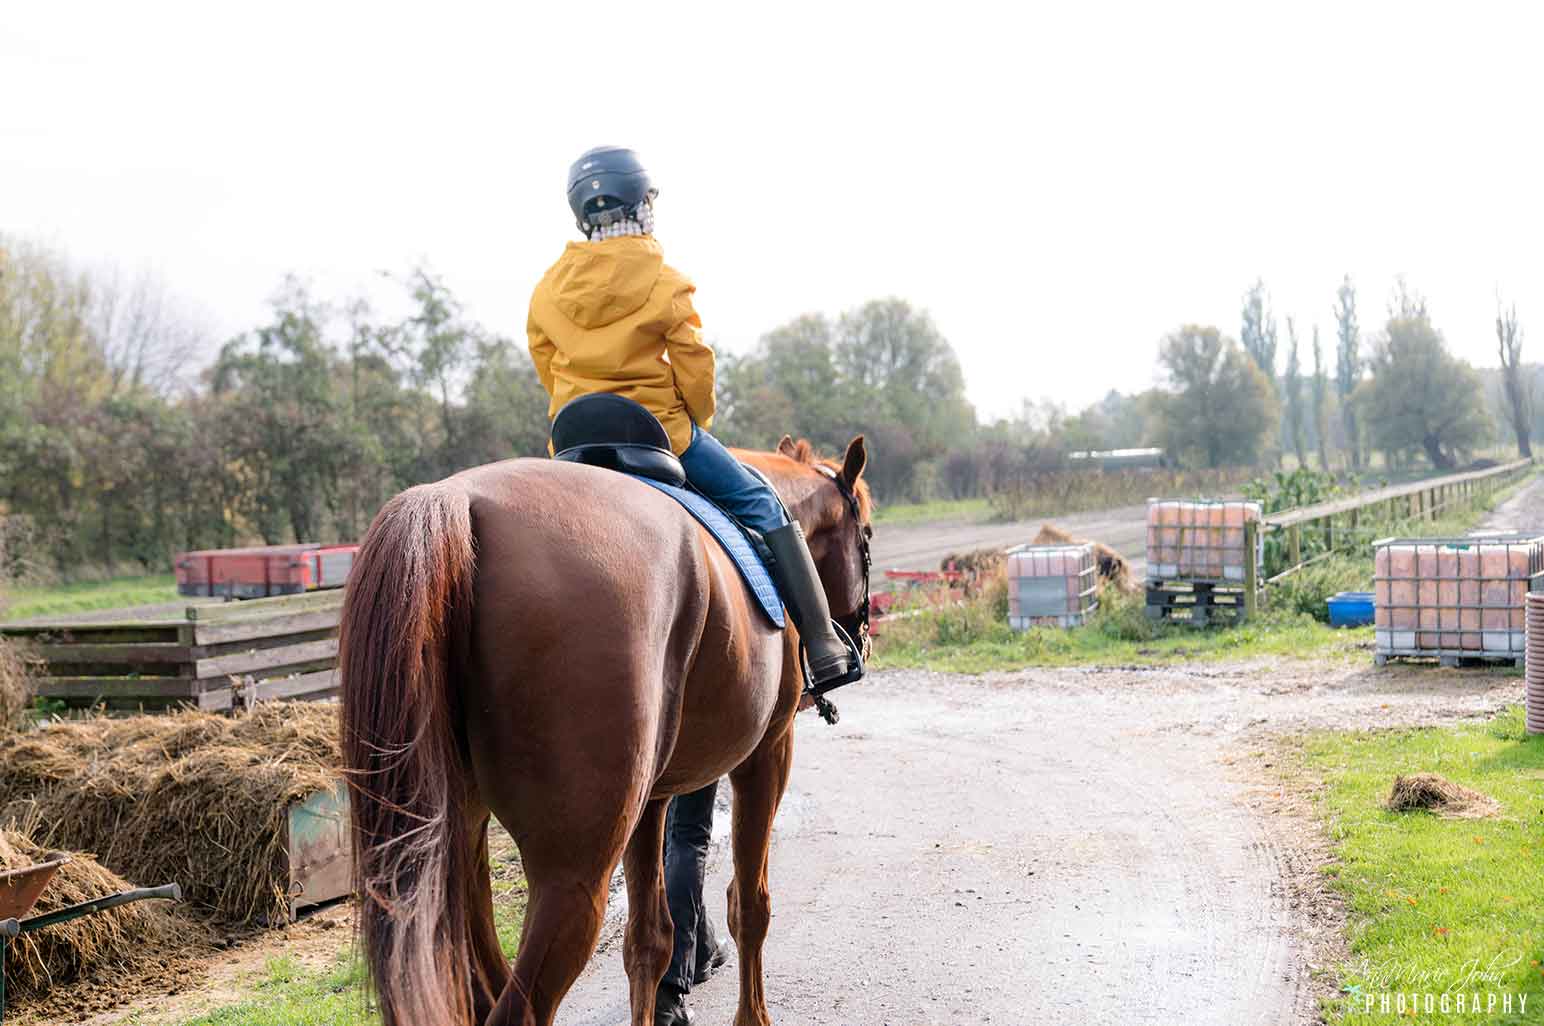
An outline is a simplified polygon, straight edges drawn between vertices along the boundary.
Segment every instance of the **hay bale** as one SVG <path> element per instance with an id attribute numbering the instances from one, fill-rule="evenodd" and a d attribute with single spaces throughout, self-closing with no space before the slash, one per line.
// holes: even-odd
<path id="1" fill-rule="evenodd" d="M 31 689 L 26 665 L 14 646 L 6 638 L 0 638 L 0 730 L 19 724 L 31 700 Z"/>
<path id="2" fill-rule="evenodd" d="M 51 987 L 72 981 L 89 972 L 110 967 L 132 972 L 139 961 L 150 958 L 151 949 L 172 941 L 182 933 L 174 919 L 156 903 L 134 903 L 25 934 L 6 943 L 5 978 L 8 998 L 36 999 Z M 38 915 L 133 888 L 132 884 L 98 864 L 91 855 L 69 852 L 71 861 L 60 867 L 42 894 L 31 915 Z M 7 830 L 0 832 L 0 870 L 22 868 L 50 860 L 55 854 L 22 832 Z"/>
<path id="3" fill-rule="evenodd" d="M 1501 808 L 1496 800 L 1467 786 L 1451 781 L 1435 773 L 1419 773 L 1406 776 L 1397 776 L 1385 807 L 1391 811 L 1427 810 L 1445 818 L 1482 818 L 1498 814 Z"/>
<path id="4" fill-rule="evenodd" d="M 963 574 L 962 585 L 968 598 L 989 591 L 993 584 L 1000 580 L 1006 583 L 1006 553 L 1002 548 L 982 548 L 944 556 L 940 563 L 940 571 L 957 571 Z"/>
<path id="5" fill-rule="evenodd" d="M 1030 545 L 1093 544 L 1099 582 L 1103 585 L 1111 586 L 1123 594 L 1136 594 L 1143 588 L 1136 582 L 1126 561 L 1117 551 L 1105 544 L 1076 538 L 1054 525 L 1047 523 L 1040 530 Z"/>
<path id="6" fill-rule="evenodd" d="M 229 923 L 274 923 L 286 920 L 289 877 L 285 837 L 288 806 L 339 783 L 337 706 L 311 703 L 264 703 L 252 712 L 229 717 L 191 711 L 167 715 L 60 722 L 0 741 L 0 818 L 27 823 L 42 844 L 96 852 L 102 864 L 129 878 L 156 884 L 178 881 L 189 904 Z"/>

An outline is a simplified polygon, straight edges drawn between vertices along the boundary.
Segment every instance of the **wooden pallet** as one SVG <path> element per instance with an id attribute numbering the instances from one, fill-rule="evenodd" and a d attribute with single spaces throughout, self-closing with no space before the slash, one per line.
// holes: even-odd
<path id="1" fill-rule="evenodd" d="M 334 677 L 342 591 L 334 591 L 187 609 L 183 618 L 97 622 L 67 622 L 6 626 L 0 632 L 14 639 L 42 671 L 34 680 L 34 694 L 75 708 L 100 708 L 112 712 L 150 711 L 184 706 L 218 712 L 272 698 L 323 698 L 337 695 Z"/>
<path id="2" fill-rule="evenodd" d="M 1459 651 L 1426 649 L 1414 651 L 1376 652 L 1374 658 L 1376 666 L 1386 666 L 1390 661 L 1409 662 L 1425 662 L 1434 660 L 1443 668 L 1468 668 L 1488 666 L 1510 666 L 1521 670 L 1525 665 L 1525 653 L 1490 653 L 1472 650 Z"/>
<path id="3" fill-rule="evenodd" d="M 1202 626 L 1217 624 L 1235 625 L 1243 622 L 1246 614 L 1245 591 L 1240 585 L 1209 582 L 1149 581 L 1146 591 L 1146 614 L 1153 619 Z"/>

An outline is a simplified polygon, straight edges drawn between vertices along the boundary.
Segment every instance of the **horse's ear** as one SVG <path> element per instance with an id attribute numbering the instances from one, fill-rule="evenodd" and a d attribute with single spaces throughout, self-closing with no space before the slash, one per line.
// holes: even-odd
<path id="1" fill-rule="evenodd" d="M 784 456 L 790 458 L 796 458 L 796 447 L 794 441 L 789 434 L 785 434 L 777 444 L 775 451 Z"/>
<path id="2" fill-rule="evenodd" d="M 855 485 L 866 466 L 867 458 L 865 440 L 863 435 L 859 435 L 850 442 L 846 452 L 841 472 L 841 476 L 848 485 Z"/>

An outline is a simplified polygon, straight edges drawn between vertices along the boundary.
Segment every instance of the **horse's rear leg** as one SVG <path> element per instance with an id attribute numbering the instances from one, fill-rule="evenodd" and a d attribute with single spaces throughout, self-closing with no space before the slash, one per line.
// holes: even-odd
<path id="1" fill-rule="evenodd" d="M 673 946 L 673 934 L 664 882 L 662 861 L 667 799 L 658 799 L 647 804 L 628 844 L 624 857 L 624 871 L 628 891 L 629 913 L 623 952 L 624 966 L 629 978 L 633 1026 L 653 1026 L 656 991 L 669 965 Z"/>
<path id="2" fill-rule="evenodd" d="M 601 854 L 586 871 L 577 867 L 597 854 L 577 843 L 567 856 L 571 863 L 566 865 L 561 855 L 556 859 L 526 860 L 529 895 L 521 943 L 512 974 L 485 1026 L 551 1026 L 560 1002 L 583 969 L 596 944 L 603 924 L 609 877 L 620 856 L 619 846 Z"/>
<path id="3" fill-rule="evenodd" d="M 493 914 L 493 898 L 488 838 L 489 812 L 477 802 L 469 802 L 466 815 L 469 823 L 468 837 L 471 847 L 471 873 L 463 883 L 471 937 L 471 947 L 474 960 L 474 1012 L 478 1022 L 486 1021 L 492 1010 L 495 1001 L 507 987 L 511 974 L 499 942 Z"/>
<path id="4" fill-rule="evenodd" d="M 741 992 L 734 1026 L 770 1026 L 763 984 L 762 950 L 770 919 L 771 908 L 767 877 L 767 867 L 773 821 L 788 779 L 792 758 L 793 731 L 790 724 L 785 733 L 764 743 L 753 756 L 729 775 L 734 789 L 732 841 L 734 876 L 728 889 L 728 920 L 737 948 Z"/>

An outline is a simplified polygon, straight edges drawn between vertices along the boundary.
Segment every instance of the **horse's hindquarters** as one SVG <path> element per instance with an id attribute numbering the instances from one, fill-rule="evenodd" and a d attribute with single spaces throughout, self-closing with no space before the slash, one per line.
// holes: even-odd
<path id="1" fill-rule="evenodd" d="M 587 959 L 600 926 L 608 881 L 651 796 L 700 785 L 746 762 L 779 721 L 785 729 L 797 700 L 797 681 L 785 679 L 787 636 L 773 628 L 749 598 L 735 570 L 687 513 L 666 497 L 621 475 L 580 466 L 516 460 L 467 474 L 477 555 L 471 632 L 458 682 L 460 711 L 474 785 L 465 816 L 491 810 L 518 843 L 530 890 L 525 936 L 499 1013 L 544 1023 Z"/>

